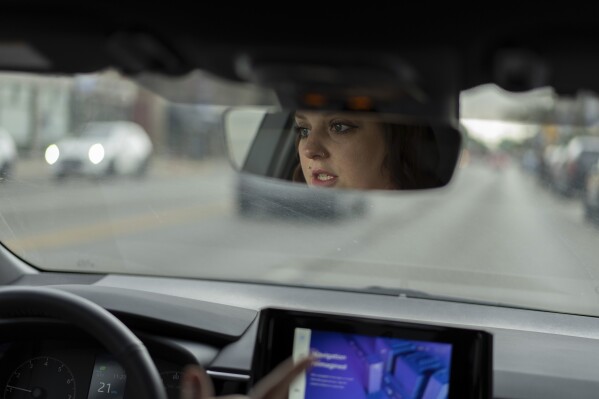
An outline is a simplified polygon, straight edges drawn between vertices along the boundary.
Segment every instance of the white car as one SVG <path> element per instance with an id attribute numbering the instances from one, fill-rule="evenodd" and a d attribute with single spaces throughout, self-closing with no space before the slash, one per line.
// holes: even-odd
<path id="1" fill-rule="evenodd" d="M 55 177 L 62 178 L 73 175 L 79 175 L 95 177 L 101 177 L 117 175 L 142 175 L 146 171 L 153 149 L 153 145 L 146 132 L 140 125 L 127 121 L 111 121 L 109 122 L 93 122 L 86 124 L 78 137 L 69 137 L 48 146 L 45 152 L 45 160 L 51 167 Z"/>
<path id="2" fill-rule="evenodd" d="M 12 137 L 5 129 L 0 127 L 0 181 L 9 178 L 15 165 L 17 158 L 17 151 L 15 143 Z"/>

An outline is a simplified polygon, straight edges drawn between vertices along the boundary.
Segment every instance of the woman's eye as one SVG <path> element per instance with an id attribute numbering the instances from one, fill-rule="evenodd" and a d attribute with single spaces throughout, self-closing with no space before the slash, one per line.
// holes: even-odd
<path id="1" fill-rule="evenodd" d="M 296 126 L 296 128 L 295 128 L 297 133 L 300 137 L 301 138 L 305 138 L 309 135 L 310 131 L 309 129 L 304 127 Z"/>
<path id="2" fill-rule="evenodd" d="M 332 131 L 336 133 L 345 133 L 355 127 L 353 126 L 342 123 L 332 123 L 331 126 Z"/>

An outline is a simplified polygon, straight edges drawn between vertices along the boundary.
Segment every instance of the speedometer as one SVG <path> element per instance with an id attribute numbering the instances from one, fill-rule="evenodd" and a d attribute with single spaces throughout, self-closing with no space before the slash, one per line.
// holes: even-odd
<path id="1" fill-rule="evenodd" d="M 55 358 L 49 357 L 36 357 L 28 360 L 17 367 L 12 373 L 4 389 L 4 399 L 58 398 L 71 399 L 75 399 L 75 380 L 72 373 L 65 363 Z"/>

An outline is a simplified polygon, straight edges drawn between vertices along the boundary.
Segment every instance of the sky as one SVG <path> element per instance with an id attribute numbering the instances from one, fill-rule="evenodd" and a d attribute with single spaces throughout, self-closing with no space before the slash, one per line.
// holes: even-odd
<path id="1" fill-rule="evenodd" d="M 535 134 L 539 130 L 539 125 L 506 120 L 507 115 L 523 114 L 528 109 L 545 109 L 555 105 L 555 96 L 551 88 L 543 88 L 524 93 L 513 93 L 505 91 L 493 84 L 484 85 L 462 92 L 460 99 L 460 108 L 461 122 L 471 135 L 493 147 L 498 145 L 505 138 L 523 140 Z"/>
<path id="2" fill-rule="evenodd" d="M 494 148 L 498 146 L 503 139 L 511 139 L 517 141 L 522 141 L 535 135 L 539 129 L 538 125 L 534 125 L 508 122 L 502 121 L 483 119 L 462 119 L 461 122 L 471 136 L 487 144 L 489 147 Z"/>

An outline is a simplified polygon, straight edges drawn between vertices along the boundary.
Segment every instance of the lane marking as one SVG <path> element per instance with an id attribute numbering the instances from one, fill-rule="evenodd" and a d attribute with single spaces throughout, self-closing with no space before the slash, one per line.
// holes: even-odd
<path id="1" fill-rule="evenodd" d="M 47 249 L 53 249 L 78 244 L 131 234 L 167 226 L 185 223 L 192 220 L 196 221 L 211 216 L 220 215 L 231 209 L 231 205 L 224 203 L 212 203 L 158 212 L 153 211 L 123 219 L 106 221 L 87 225 L 55 230 L 22 238 L 3 241 L 5 246 L 17 253 L 34 250 Z"/>

